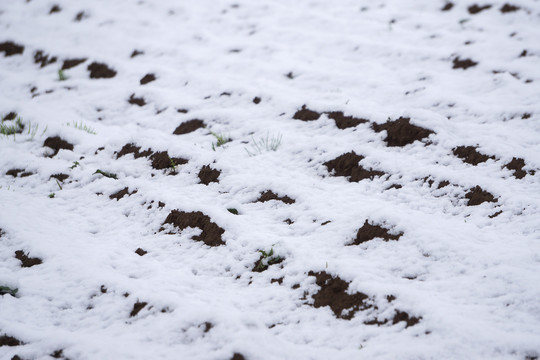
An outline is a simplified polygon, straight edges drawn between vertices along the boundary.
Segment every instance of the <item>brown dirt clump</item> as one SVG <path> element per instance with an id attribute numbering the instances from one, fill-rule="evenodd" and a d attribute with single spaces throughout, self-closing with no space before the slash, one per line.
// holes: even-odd
<path id="1" fill-rule="evenodd" d="M 148 73 L 150 74 L 146 74 L 143 78 L 140 79 L 140 85 L 144 85 L 148 83 L 156 80 L 156 78 L 154 74 Z"/>
<path id="2" fill-rule="evenodd" d="M 107 78 L 112 78 L 116 76 L 117 72 L 114 70 L 110 68 L 105 64 L 104 63 L 92 62 L 87 68 L 90 72 L 90 78 L 92 79 Z"/>
<path id="3" fill-rule="evenodd" d="M 49 12 L 49 15 L 55 13 L 56 13 L 61 11 L 61 7 L 58 5 L 56 4 L 52 6 Z"/>
<path id="4" fill-rule="evenodd" d="M 497 202 L 497 201 L 492 194 L 488 192 L 483 190 L 480 186 L 476 186 L 470 190 L 465 196 L 468 200 L 467 206 L 474 206 L 479 205 L 485 202 Z"/>
<path id="5" fill-rule="evenodd" d="M 393 318 L 392 323 L 394 325 L 402 321 L 406 322 L 406 328 L 413 326 L 419 323 L 422 318 L 421 317 L 417 318 L 418 317 L 410 316 L 408 313 L 398 310 L 397 309 Z"/>
<path id="6" fill-rule="evenodd" d="M 133 58 L 137 56 L 145 54 L 144 53 L 144 51 L 141 51 L 136 49 L 131 53 L 130 58 Z"/>
<path id="7" fill-rule="evenodd" d="M 135 250 L 135 253 L 139 255 L 139 256 L 143 256 L 148 253 L 148 252 L 142 249 L 143 248 L 139 248 Z"/>
<path id="8" fill-rule="evenodd" d="M 14 177 L 17 177 L 19 173 L 22 173 L 26 170 L 22 169 L 11 169 L 7 171 L 6 174 L 7 175 Z"/>
<path id="9" fill-rule="evenodd" d="M 171 169 L 178 165 L 182 165 L 187 164 L 188 160 L 182 158 L 172 157 L 169 156 L 167 151 L 160 151 L 162 152 L 157 152 L 150 156 L 150 160 L 152 161 L 151 167 L 157 170 L 161 170 L 171 168 Z"/>
<path id="10" fill-rule="evenodd" d="M 11 112 L 9 113 L 2 118 L 2 121 L 8 121 L 13 120 L 17 117 L 17 113 L 15 112 Z"/>
<path id="11" fill-rule="evenodd" d="M 245 360 L 245 358 L 242 354 L 238 353 L 234 353 L 231 359 L 229 360 Z"/>
<path id="12" fill-rule="evenodd" d="M 205 128 L 205 122 L 199 119 L 195 119 L 184 122 L 177 127 L 173 133 L 173 134 L 178 135 L 180 135 L 190 133 L 195 131 L 200 128 Z"/>
<path id="13" fill-rule="evenodd" d="M 15 258 L 21 261 L 21 267 L 31 267 L 35 265 L 38 265 L 42 263 L 42 260 L 39 258 L 32 258 L 28 257 L 28 254 L 25 254 L 23 250 L 19 250 L 15 251 Z"/>
<path id="14" fill-rule="evenodd" d="M 352 116 L 345 116 L 343 112 L 339 111 L 335 111 L 333 112 L 329 112 L 328 115 L 329 118 L 333 119 L 336 125 L 339 129 L 344 129 L 357 126 L 359 124 L 368 122 L 368 120 L 366 119 L 360 118 L 356 118 Z"/>
<path id="15" fill-rule="evenodd" d="M 270 190 L 266 190 L 268 191 L 263 192 L 259 198 L 256 202 L 265 202 L 269 201 L 274 200 L 280 201 L 286 204 L 294 204 L 295 200 L 287 196 L 280 197 L 276 194 Z"/>
<path id="16" fill-rule="evenodd" d="M 524 165 L 525 167 L 525 163 L 524 159 L 514 157 L 509 163 L 504 166 L 509 170 L 513 170 L 513 176 L 517 178 L 517 179 L 521 179 L 527 175 L 526 171 L 523 170 Z"/>
<path id="17" fill-rule="evenodd" d="M 448 11 L 452 9 L 454 5 L 452 2 L 447 2 L 443 7 L 441 10 L 442 11 Z"/>
<path id="18" fill-rule="evenodd" d="M 261 98 L 259 97 L 254 97 L 256 98 L 252 98 L 254 99 L 252 100 L 254 104 L 258 105 L 261 101 Z"/>
<path id="19" fill-rule="evenodd" d="M 142 152 L 140 151 L 141 147 L 137 146 L 133 143 L 127 143 L 129 144 L 124 145 L 121 150 L 117 153 L 117 159 L 125 155 L 129 154 L 133 154 L 135 159 L 142 157 L 147 157 L 153 154 L 152 149 L 148 149 Z"/>
<path id="20" fill-rule="evenodd" d="M 170 224 L 183 230 L 189 227 L 196 227 L 202 230 L 201 234 L 193 237 L 193 240 L 205 242 L 204 243 L 209 246 L 215 246 L 224 245 L 225 243 L 222 239 L 223 229 L 213 222 L 211 221 L 210 217 L 199 211 L 195 212 L 187 212 L 176 210 L 172 210 L 167 217 L 163 224 Z"/>
<path id="21" fill-rule="evenodd" d="M 62 149 L 73 151 L 73 144 L 71 144 L 57 136 L 53 137 L 48 137 L 44 142 L 44 147 L 48 147 L 54 150 L 54 153 L 49 157 L 53 157 L 58 154 L 59 150 Z"/>
<path id="22" fill-rule="evenodd" d="M 135 95 L 133 92 L 127 102 L 133 105 L 137 105 L 141 107 L 147 104 L 144 98 L 142 97 L 135 97 Z"/>
<path id="23" fill-rule="evenodd" d="M 472 15 L 478 14 L 479 13 L 492 7 L 491 5 L 478 6 L 477 4 L 473 4 L 473 5 L 468 7 L 468 12 Z"/>
<path id="24" fill-rule="evenodd" d="M 348 177 L 350 182 L 357 182 L 366 179 L 372 179 L 376 176 L 381 176 L 385 174 L 384 172 L 380 171 L 364 169 L 359 163 L 364 157 L 353 152 L 349 152 L 339 156 L 333 160 L 324 163 L 330 173 L 332 171 L 334 176 L 341 176 Z"/>
<path id="25" fill-rule="evenodd" d="M 353 242 L 348 245 L 358 245 L 360 244 L 376 238 L 382 238 L 384 241 L 397 240 L 403 235 L 403 233 L 399 233 L 395 235 L 389 233 L 388 230 L 378 225 L 373 225 L 369 224 L 368 220 L 366 220 L 362 227 L 358 230 L 357 235 Z"/>
<path id="26" fill-rule="evenodd" d="M 399 119 L 392 121 L 388 121 L 383 124 L 373 124 L 372 127 L 374 131 L 379 132 L 386 130 L 387 134 L 385 141 L 389 147 L 402 147 L 406 145 L 411 144 L 415 141 L 419 141 L 435 133 L 431 130 L 427 129 L 411 124 L 409 118 L 400 117 Z"/>
<path id="27" fill-rule="evenodd" d="M 53 57 L 49 58 L 49 55 L 45 54 L 42 50 L 39 50 L 34 53 L 34 63 L 36 64 L 40 64 L 41 69 L 42 68 L 48 65 L 57 61 L 57 57 Z"/>
<path id="28" fill-rule="evenodd" d="M 57 173 L 59 174 L 54 174 L 50 176 L 50 178 L 54 178 L 60 181 L 61 182 L 65 181 L 69 176 L 69 175 L 61 173 Z"/>
<path id="29" fill-rule="evenodd" d="M 125 195 L 130 196 L 138 192 L 135 190 L 130 193 L 128 187 L 125 187 L 125 188 L 109 196 L 110 199 L 116 199 L 117 201 L 124 197 Z"/>
<path id="30" fill-rule="evenodd" d="M 319 119 L 319 118 L 321 114 L 317 112 L 310 110 L 306 108 L 306 105 L 303 105 L 301 109 L 302 110 L 299 110 L 294 114 L 293 119 L 304 121 L 313 121 Z"/>
<path id="31" fill-rule="evenodd" d="M 209 183 L 214 182 L 219 183 L 218 179 L 221 173 L 220 171 L 212 168 L 208 165 L 204 165 L 201 169 L 198 175 L 201 184 L 209 185 Z"/>
<path id="32" fill-rule="evenodd" d="M 337 318 L 348 320 L 352 319 L 357 311 L 369 309 L 373 306 L 364 302 L 370 298 L 367 295 L 360 292 L 352 294 L 347 293 L 349 283 L 338 277 L 333 277 L 329 274 L 325 272 L 316 272 L 310 271 L 307 275 L 316 277 L 316 283 L 321 289 L 311 297 L 315 300 L 313 306 L 316 308 L 327 306 L 329 306 Z"/>
<path id="33" fill-rule="evenodd" d="M 506 3 L 501 7 L 500 12 L 504 14 L 504 13 L 508 13 L 517 11 L 521 8 L 518 6 L 513 5 Z"/>
<path id="34" fill-rule="evenodd" d="M 454 155 L 461 159 L 465 162 L 473 165 L 477 165 L 490 159 L 495 159 L 495 157 L 479 153 L 474 146 L 458 146 L 452 150 Z"/>
<path id="35" fill-rule="evenodd" d="M 146 302 L 141 302 L 137 301 L 133 306 L 133 308 L 130 314 L 130 317 L 133 317 L 137 315 L 148 303 Z"/>
<path id="36" fill-rule="evenodd" d="M 4 57 L 7 57 L 19 54 L 22 54 L 24 51 L 24 46 L 15 43 L 10 41 L 8 41 L 0 43 L 0 52 L 4 52 Z"/>
<path id="37" fill-rule="evenodd" d="M 13 347 L 14 346 L 18 346 L 23 344 L 21 341 L 14 337 L 3 334 L 5 335 L 0 335 L 0 347 L 5 346 L 9 346 Z"/>
<path id="38" fill-rule="evenodd" d="M 473 67 L 477 65 L 479 63 L 469 59 L 464 59 L 462 60 L 458 57 L 456 57 L 453 61 L 453 69 L 463 69 L 465 70 L 469 68 L 469 67 Z"/>
<path id="39" fill-rule="evenodd" d="M 68 59 L 64 60 L 61 70 L 66 70 L 75 67 L 79 65 L 87 60 L 86 58 L 76 58 L 74 59 Z"/>

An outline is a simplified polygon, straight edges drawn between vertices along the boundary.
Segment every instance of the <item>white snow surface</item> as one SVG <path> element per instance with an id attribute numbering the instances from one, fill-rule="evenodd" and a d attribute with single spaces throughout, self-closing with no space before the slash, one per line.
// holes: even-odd
<path id="1" fill-rule="evenodd" d="M 236 0 L 159 1 L 5 0 L 0 2 L 0 43 L 10 41 L 24 46 L 24 53 L 7 56 L 0 51 L 0 115 L 17 112 L 25 126 L 23 133 L 0 138 L 0 285 L 18 289 L 16 296 L 0 295 L 0 334 L 21 340 L 20 346 L 0 346 L 0 358 L 47 359 L 60 349 L 64 359 L 318 359 L 537 359 L 540 349 L 540 1 L 511 0 L 517 11 L 501 13 L 504 1 L 490 0 L 491 7 L 473 15 L 468 10 L 475 2 L 456 0 L 450 10 L 442 11 L 445 1 L 429 0 L 320 1 Z M 320 288 L 309 272 L 324 271 L 349 283 L 348 294 L 365 293 L 373 307 L 357 311 L 349 321 L 336 315 L 329 306 L 313 307 Z M 201 212 L 223 230 L 223 245 L 212 247 L 194 239 L 200 229 L 161 228 L 170 211 Z M 371 126 L 402 117 L 434 133 L 404 146 L 386 146 L 386 131 L 375 132 Z M 331 174 L 324 163 L 351 151 L 364 157 L 359 164 L 386 174 L 356 182 Z M 175 169 L 154 170 L 150 158 L 115 155 L 128 143 L 189 160 Z M 403 234 L 396 242 L 377 238 L 348 247 L 365 221 Z M 452 154 L 456 146 L 476 146 L 478 152 L 494 157 L 474 166 Z M 260 253 L 271 249 L 285 260 L 261 272 L 252 271 Z M 332 110 L 370 121 L 341 130 L 328 115 Z M 498 200 L 467 207 L 466 193 L 478 185 Z M 87 67 L 93 62 L 103 63 L 118 73 L 112 78 L 91 79 Z M 43 142 L 56 135 L 74 145 L 73 151 L 61 149 L 55 157 Z M 182 135 L 172 134 L 181 122 L 201 118 L 207 127 Z M 198 174 L 204 164 L 221 171 L 218 183 L 200 184 Z M 255 202 L 265 190 L 294 199 L 295 203 Z M 253 142 L 282 136 L 278 149 L 255 152 Z M 524 159 L 526 175 L 519 180 L 506 166 L 514 157 Z M 292 117 L 302 106 L 322 114 L 316 121 L 299 121 Z M 69 79 L 59 82 L 58 71 L 65 59 L 88 59 L 63 73 Z M 14 253 L 19 249 L 43 263 L 24 268 Z M 420 320 L 413 326 L 392 320 L 398 310 Z M 58 60 L 43 67 L 33 61 L 37 50 Z M 478 62 L 468 69 L 453 69 L 455 58 Z M 213 133 L 229 136 L 233 141 L 216 148 Z M 134 194 L 115 200 L 108 196 L 126 187 Z M 128 103 L 130 95 L 146 99 L 144 107 Z M 20 168 L 33 175 L 13 177 L 6 172 Z M 141 86 L 140 79 L 152 72 L 157 80 Z M 117 180 L 93 173 L 98 169 L 117 174 Z M 73 127 L 74 122 L 93 128 L 95 135 Z M 61 173 L 70 176 L 61 183 L 49 176 Z M 131 317 L 136 302 L 148 304 Z M 148 252 L 143 257 L 134 253 L 139 247 Z M 49 13 L 55 3 L 61 11 Z M 365 324 L 377 318 L 381 325 Z M 144 53 L 131 58 L 134 49 Z"/>

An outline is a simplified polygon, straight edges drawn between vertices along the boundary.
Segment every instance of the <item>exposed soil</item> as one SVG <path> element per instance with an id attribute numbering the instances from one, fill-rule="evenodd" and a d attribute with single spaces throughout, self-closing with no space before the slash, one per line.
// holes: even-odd
<path id="1" fill-rule="evenodd" d="M 369 309 L 373 306 L 364 302 L 370 298 L 366 294 L 359 292 L 352 294 L 347 293 L 349 283 L 338 277 L 333 277 L 329 274 L 325 272 L 316 272 L 310 271 L 307 275 L 316 277 L 316 283 L 321 289 L 311 297 L 315 300 L 313 306 L 316 308 L 327 306 L 329 306 L 337 318 L 348 320 L 352 319 L 357 311 Z"/>
<path id="2" fill-rule="evenodd" d="M 171 158 L 166 150 L 161 152 L 157 152 L 150 156 L 150 160 L 152 161 L 151 165 L 153 169 L 160 170 L 166 169 L 173 168 L 173 162 L 175 166 L 187 164 L 188 160 L 181 158 L 175 157 Z"/>
<path id="3" fill-rule="evenodd" d="M 61 10 L 60 6 L 55 4 L 55 5 L 52 6 L 49 12 L 49 14 L 57 13 L 61 11 Z"/>
<path id="4" fill-rule="evenodd" d="M 49 55 L 44 53 L 42 50 L 39 50 L 34 53 L 34 63 L 39 64 L 40 64 L 41 69 L 42 68 L 48 65 L 57 61 L 57 57 L 53 57 L 49 58 Z"/>
<path id="5" fill-rule="evenodd" d="M 129 154 L 133 154 L 135 159 L 142 157 L 147 157 L 153 154 L 152 149 L 148 149 L 142 152 L 140 151 L 141 147 L 137 146 L 133 143 L 129 143 L 125 145 L 124 145 L 121 150 L 117 153 L 117 159 L 125 155 Z"/>
<path id="6" fill-rule="evenodd" d="M 508 13 L 517 11 L 521 8 L 520 7 L 506 3 L 501 7 L 500 12 L 504 14 L 504 13 Z"/>
<path id="7" fill-rule="evenodd" d="M 156 80 L 156 79 L 155 75 L 150 73 L 151 74 L 146 74 L 140 81 L 140 85 L 144 85 L 148 83 Z"/>
<path id="8" fill-rule="evenodd" d="M 369 224 L 368 220 L 366 220 L 362 227 L 358 230 L 357 235 L 353 242 L 347 245 L 358 245 L 360 244 L 376 238 L 382 238 L 384 241 L 397 240 L 403 235 L 403 233 L 399 233 L 395 235 L 389 233 L 389 230 L 384 228 L 379 225 L 373 225 Z"/>
<path id="9" fill-rule="evenodd" d="M 444 181 L 441 181 L 438 185 L 437 189 L 440 189 L 445 187 L 451 184 L 450 183 L 450 182 L 446 180 L 442 180 Z"/>
<path id="10" fill-rule="evenodd" d="M 137 301 L 133 306 L 133 308 L 130 314 L 130 317 L 133 317 L 137 315 L 148 303 L 146 302 L 141 302 Z"/>
<path id="11" fill-rule="evenodd" d="M 494 218 L 498 216 L 504 212 L 501 210 L 498 211 L 493 214 L 488 216 L 490 218 Z"/>
<path id="12" fill-rule="evenodd" d="M 402 321 L 406 322 L 406 328 L 413 326 L 419 323 L 422 318 L 418 318 L 413 316 L 410 316 L 408 313 L 398 310 L 397 309 L 393 318 L 392 323 L 394 325 Z"/>
<path id="13" fill-rule="evenodd" d="M 137 105 L 141 107 L 147 104 L 144 98 L 142 97 L 135 97 L 135 95 L 133 92 L 127 102 L 133 105 Z"/>
<path id="14" fill-rule="evenodd" d="M 204 165 L 201 169 L 198 175 L 201 184 L 203 184 L 207 185 L 212 182 L 220 183 L 218 179 L 221 173 L 220 171 L 212 168 L 208 165 Z"/>
<path id="15" fill-rule="evenodd" d="M 238 353 L 234 353 L 231 359 L 232 360 L 246 360 L 244 356 L 242 354 Z"/>
<path id="16" fill-rule="evenodd" d="M 259 104 L 261 102 L 261 98 L 259 97 L 254 97 L 256 98 L 252 98 L 254 99 L 252 100 L 254 104 Z"/>
<path id="17" fill-rule="evenodd" d="M 130 58 L 133 58 L 140 55 L 144 54 L 144 51 L 137 50 L 133 50 L 133 51 L 130 56 Z"/>
<path id="18" fill-rule="evenodd" d="M 124 197 L 125 195 L 130 196 L 138 192 L 135 190 L 130 193 L 128 187 L 125 187 L 125 188 L 109 196 L 110 199 L 116 199 L 117 201 Z"/>
<path id="19" fill-rule="evenodd" d="M 456 57 L 453 61 L 453 69 L 463 69 L 465 70 L 469 68 L 469 67 L 473 67 L 477 65 L 479 63 L 469 59 L 464 59 L 462 60 L 458 57 Z"/>
<path id="20" fill-rule="evenodd" d="M 2 118 L 3 121 L 8 121 L 13 120 L 17 117 L 17 113 L 15 112 L 11 112 L 9 113 Z"/>
<path id="21" fill-rule="evenodd" d="M 32 258 L 28 257 L 28 254 L 25 254 L 23 250 L 19 250 L 15 251 L 15 258 L 21 261 L 21 267 L 31 267 L 35 265 L 38 265 L 42 263 L 42 259 L 38 258 Z"/>
<path id="22" fill-rule="evenodd" d="M 177 127 L 173 133 L 173 134 L 178 135 L 180 135 L 190 133 L 196 131 L 197 129 L 204 128 L 205 124 L 203 120 L 198 119 L 194 119 L 182 123 Z"/>
<path id="23" fill-rule="evenodd" d="M 355 152 L 349 152 L 339 156 L 333 160 L 324 163 L 328 170 L 334 176 L 341 176 L 348 177 L 350 182 L 357 182 L 366 179 L 372 179 L 376 176 L 381 176 L 385 174 L 384 172 L 375 170 L 367 170 L 358 164 L 364 157 L 356 154 Z"/>
<path id="24" fill-rule="evenodd" d="M 517 178 L 517 179 L 521 179 L 527 175 L 527 172 L 523 170 L 524 165 L 525 167 L 525 163 L 524 159 L 514 157 L 509 163 L 504 166 L 509 170 L 513 170 L 513 176 Z"/>
<path id="25" fill-rule="evenodd" d="M 468 200 L 467 206 L 474 206 L 479 205 L 485 202 L 497 202 L 497 201 L 492 194 L 488 192 L 483 190 L 480 186 L 476 186 L 470 190 L 465 196 Z"/>
<path id="26" fill-rule="evenodd" d="M 473 165 L 477 165 L 490 159 L 495 159 L 495 157 L 482 154 L 478 152 L 476 147 L 472 146 L 458 146 L 452 150 L 454 155 L 461 159 L 465 162 Z"/>
<path id="27" fill-rule="evenodd" d="M 265 202 L 269 201 L 274 200 L 280 201 L 286 204 L 294 204 L 295 200 L 287 196 L 280 197 L 276 194 L 270 190 L 266 190 L 268 191 L 263 192 L 256 202 Z"/>
<path id="28" fill-rule="evenodd" d="M 202 241 L 209 246 L 214 246 L 225 245 L 225 243 L 222 239 L 223 229 L 211 221 L 210 217 L 199 211 L 195 212 L 187 212 L 176 210 L 172 210 L 167 217 L 163 224 L 171 224 L 180 229 L 183 230 L 189 227 L 196 227 L 202 230 L 201 234 L 192 238 L 193 240 Z"/>
<path id="29" fill-rule="evenodd" d="M 15 43 L 10 41 L 5 41 L 7 42 L 0 43 L 0 52 L 4 52 L 4 56 L 7 57 L 19 54 L 22 54 L 24 50 L 24 46 Z"/>
<path id="30" fill-rule="evenodd" d="M 321 115 L 320 113 L 310 110 L 306 108 L 306 105 L 303 105 L 301 109 L 302 110 L 299 110 L 294 114 L 293 119 L 304 121 L 313 121 L 318 119 Z"/>
<path id="31" fill-rule="evenodd" d="M 113 78 L 117 73 L 116 71 L 110 68 L 105 64 L 104 63 L 92 62 L 87 68 L 90 72 L 90 78 L 92 79 L 107 78 Z"/>
<path id="32" fill-rule="evenodd" d="M 23 344 L 21 341 L 14 337 L 3 334 L 5 335 L 0 335 L 0 347 L 5 346 L 18 346 Z"/>
<path id="33" fill-rule="evenodd" d="M 142 249 L 143 248 L 140 248 L 136 249 L 135 253 L 139 255 L 139 256 L 143 256 L 148 253 L 148 252 Z"/>
<path id="34" fill-rule="evenodd" d="M 442 11 L 448 11 L 452 9 L 454 5 L 452 2 L 447 2 L 443 7 L 441 10 Z"/>
<path id="35" fill-rule="evenodd" d="M 479 13 L 492 7 L 491 5 L 487 5 L 479 6 L 476 4 L 473 5 L 468 7 L 468 12 L 472 15 L 478 14 Z"/>
<path id="36" fill-rule="evenodd" d="M 25 172 L 24 171 L 24 169 L 11 169 L 6 172 L 6 175 L 9 175 L 13 177 L 17 177 L 19 173 Z"/>
<path id="37" fill-rule="evenodd" d="M 58 154 L 59 150 L 62 149 L 73 151 L 73 144 L 71 144 L 57 136 L 53 137 L 48 137 L 44 142 L 44 147 L 48 147 L 54 150 L 54 153 L 49 157 L 53 157 Z"/>
<path id="38" fill-rule="evenodd" d="M 435 133 L 431 130 L 427 129 L 411 124 L 409 118 L 400 117 L 399 119 L 393 121 L 389 121 L 383 124 L 372 124 L 373 131 L 380 132 L 386 129 L 387 135 L 385 139 L 387 146 L 394 147 L 400 147 L 411 144 L 415 141 L 420 141 Z"/>
<path id="39" fill-rule="evenodd" d="M 356 118 L 352 116 L 345 116 L 343 112 L 339 111 L 333 111 L 335 112 L 330 112 L 328 113 L 328 117 L 334 120 L 336 125 L 339 129 L 344 129 L 357 126 L 359 124 L 368 122 L 368 120 L 366 119 L 360 118 Z"/>
<path id="40" fill-rule="evenodd" d="M 64 60 L 61 70 L 66 70 L 75 67 L 79 65 L 87 60 L 86 58 L 79 58 L 77 59 L 68 59 Z"/>
<path id="41" fill-rule="evenodd" d="M 86 17 L 84 11 L 79 11 L 81 12 L 77 13 L 75 18 L 74 21 L 79 22 L 84 18 Z"/>

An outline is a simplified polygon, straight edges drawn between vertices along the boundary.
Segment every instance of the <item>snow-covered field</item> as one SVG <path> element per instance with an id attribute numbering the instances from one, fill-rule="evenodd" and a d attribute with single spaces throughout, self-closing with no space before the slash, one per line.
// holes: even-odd
<path id="1" fill-rule="evenodd" d="M 9 359 L 407 359 L 538 359 L 540 355 L 540 1 L 532 0 L 475 2 L 426 0 L 322 1 L 317 0 L 77 1 L 4 0 L 0 2 L 0 114 L 3 118 L 0 154 L 0 359 Z"/>

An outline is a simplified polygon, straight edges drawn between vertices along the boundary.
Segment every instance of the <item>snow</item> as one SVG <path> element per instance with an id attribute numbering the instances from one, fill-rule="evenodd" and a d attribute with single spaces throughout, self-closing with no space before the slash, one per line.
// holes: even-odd
<path id="1" fill-rule="evenodd" d="M 0 51 L 0 116 L 16 111 L 26 126 L 21 134 L 0 137 L 0 285 L 19 289 L 16 297 L 0 294 L 0 332 L 24 342 L 19 346 L 0 346 L 0 358 L 45 359 L 58 350 L 68 359 L 232 359 L 235 352 L 247 359 L 534 359 L 540 356 L 540 50 L 540 1 L 512 0 L 518 11 L 502 14 L 503 1 L 490 1 L 492 7 L 474 15 L 466 9 L 475 2 L 455 1 L 450 11 L 440 11 L 447 2 L 422 0 L 413 1 L 243 1 L 66 1 L 47 2 L 18 0 L 0 2 L 0 43 L 10 41 L 24 46 L 24 53 L 7 57 Z M 339 318 L 328 306 L 314 307 L 314 296 L 320 289 L 308 272 L 324 271 L 349 283 L 347 294 L 365 293 L 374 307 L 356 312 L 351 320 Z M 202 230 L 190 227 L 181 231 L 169 225 L 160 232 L 167 215 L 174 210 L 203 213 L 222 229 L 225 245 L 212 247 L 194 239 Z M 387 131 L 375 132 L 371 126 L 404 117 L 434 134 L 402 147 L 386 146 Z M 387 174 L 355 182 L 330 174 L 324 163 L 351 151 L 364 157 L 360 166 Z M 153 170 L 150 158 L 115 155 L 128 143 L 190 161 L 173 169 Z M 348 247 L 366 220 L 403 236 L 394 242 L 378 238 Z M 494 158 L 473 166 L 451 153 L 456 146 L 471 146 Z M 261 250 L 272 250 L 285 260 L 261 272 L 252 272 Z M 339 130 L 327 113 L 335 110 L 370 122 Z M 466 193 L 478 185 L 498 200 L 468 207 Z M 279 149 L 249 156 L 253 142 L 283 136 Z M 118 73 L 113 78 L 91 79 L 87 67 L 94 62 L 103 63 Z M 56 135 L 74 145 L 73 151 L 62 149 L 54 157 L 43 141 Z M 192 119 L 202 119 L 207 127 L 184 135 L 172 135 L 178 125 Z M 200 185 L 198 174 L 204 164 L 221 171 L 218 182 Z M 279 201 L 255 202 L 266 189 L 296 201 L 289 205 Z M 524 159 L 526 175 L 519 180 L 506 166 L 514 157 Z M 316 121 L 304 122 L 292 118 L 302 106 L 322 114 Z M 14 254 L 17 249 L 42 260 L 42 264 L 24 268 Z M 85 62 L 64 72 L 68 80 L 57 80 L 64 59 L 87 58 Z M 421 320 L 413 326 L 391 321 L 398 310 Z M 43 67 L 33 61 L 37 49 L 58 60 Z M 478 65 L 464 69 L 452 69 L 454 58 L 474 60 Z M 212 150 L 216 139 L 210 132 L 229 136 L 233 141 Z M 109 196 L 127 187 L 138 192 L 114 201 Z M 34 175 L 12 177 L 5 172 L 20 168 Z M 132 94 L 147 101 L 142 107 L 127 102 Z M 151 72 L 157 79 L 143 86 L 138 81 Z M 93 128 L 95 135 L 73 127 L 74 122 Z M 63 183 L 49 177 L 59 172 L 70 176 Z M 94 173 L 98 169 L 116 174 L 117 180 Z M 135 315 L 129 316 L 137 302 L 148 304 Z M 364 324 L 374 319 L 389 321 L 381 326 Z M 141 257 L 134 252 L 139 247 L 149 252 Z M 35 136 L 27 133 L 30 126 L 38 126 Z M 48 14 L 55 3 L 62 11 Z M 134 49 L 145 53 L 131 58 Z"/>

